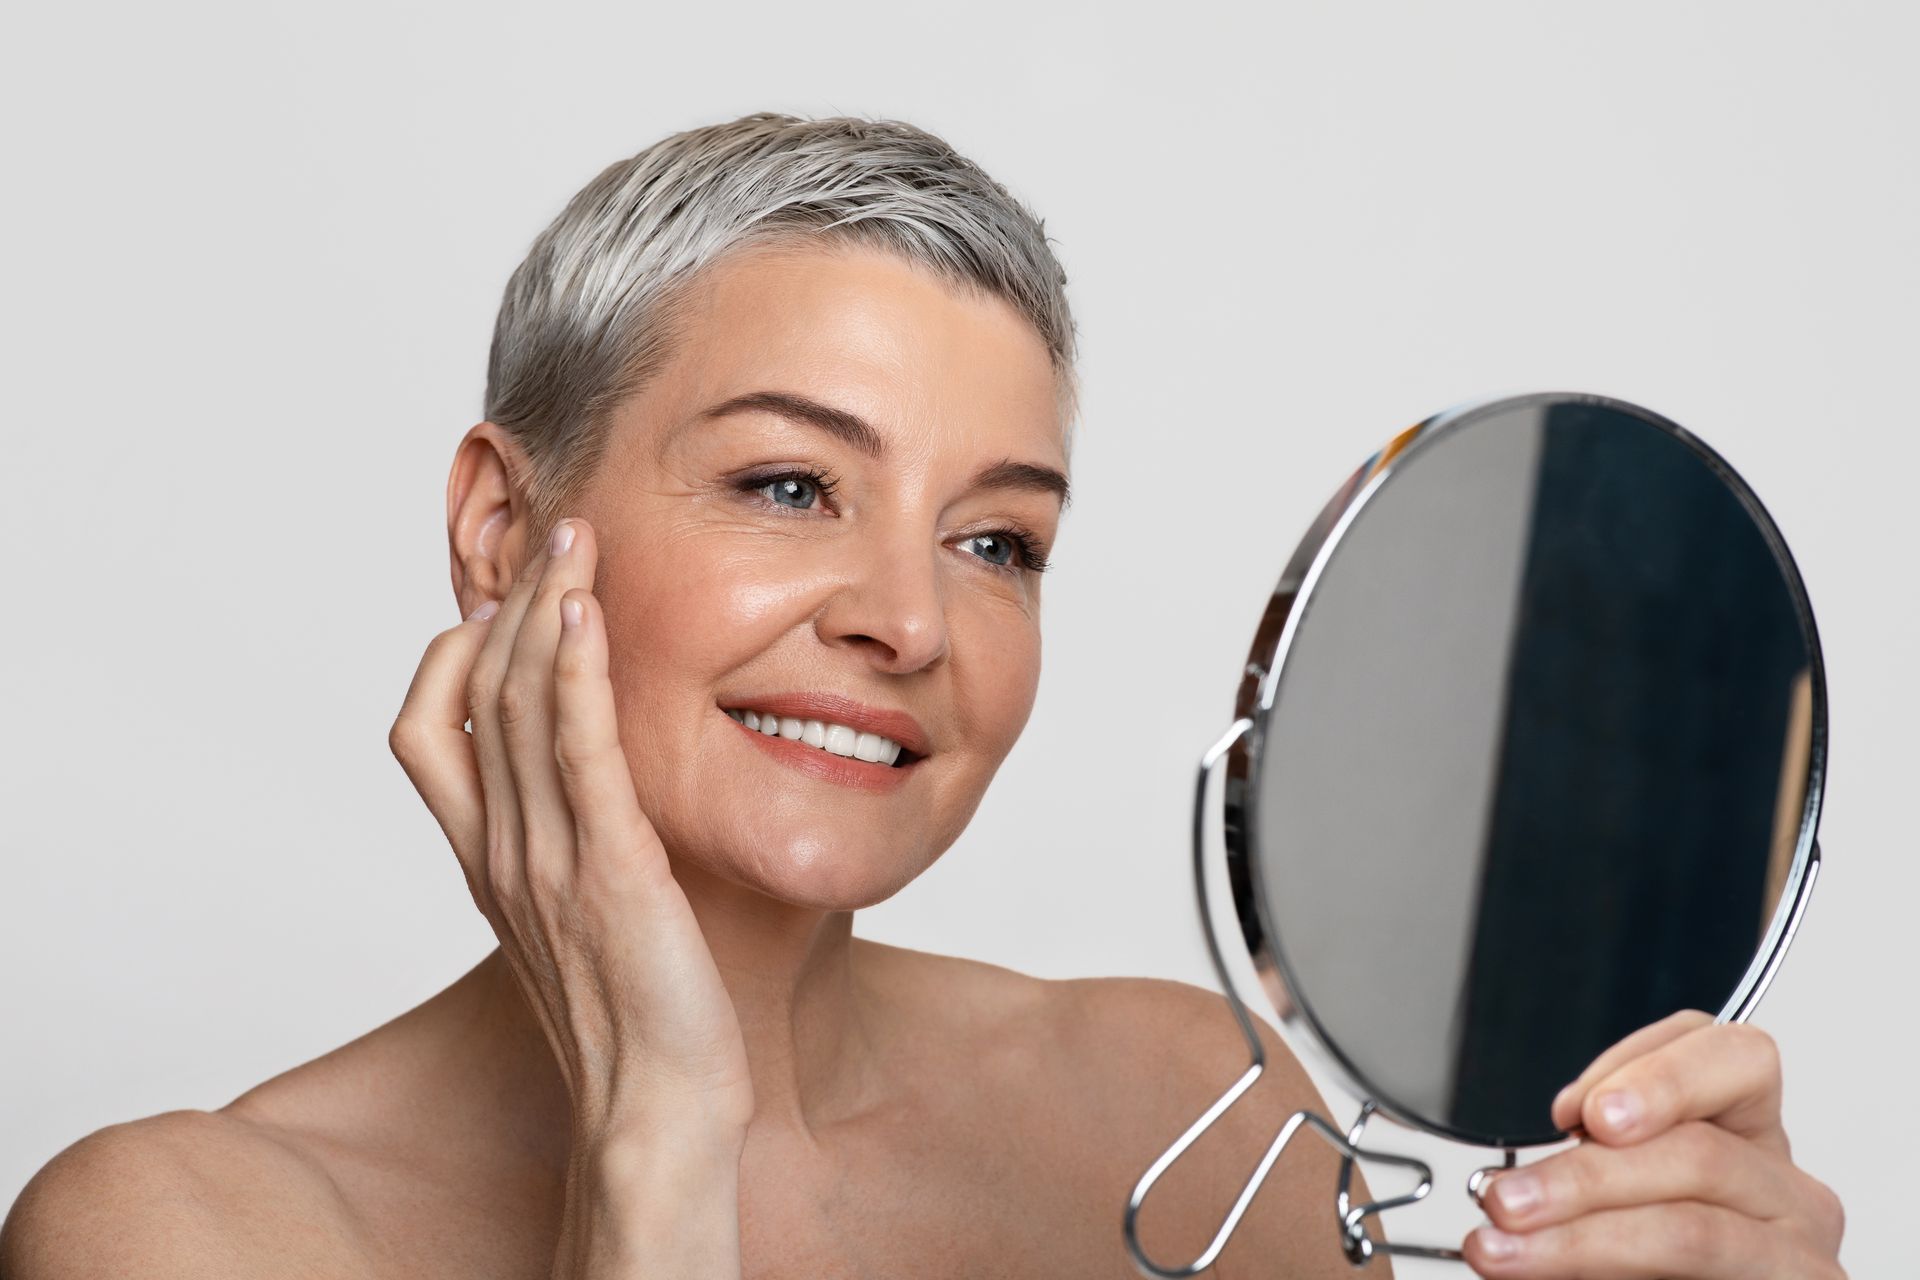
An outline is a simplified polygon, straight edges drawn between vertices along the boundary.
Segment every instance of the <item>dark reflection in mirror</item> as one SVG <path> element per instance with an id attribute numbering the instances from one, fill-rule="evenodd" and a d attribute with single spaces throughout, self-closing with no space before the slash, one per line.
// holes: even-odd
<path id="1" fill-rule="evenodd" d="M 1760 524 L 1704 452 L 1656 425 L 1603 405 L 1535 403 L 1445 429 L 1407 453 L 1352 520 L 1308 592 L 1262 734 L 1251 844 L 1275 946 L 1300 1004 L 1349 1070 L 1390 1109 L 1471 1141 L 1512 1146 L 1551 1139 L 1551 1097 L 1609 1043 L 1682 1007 L 1721 1011 L 1740 985 L 1771 922 L 1801 836 L 1812 736 L 1811 650 L 1791 582 Z"/>

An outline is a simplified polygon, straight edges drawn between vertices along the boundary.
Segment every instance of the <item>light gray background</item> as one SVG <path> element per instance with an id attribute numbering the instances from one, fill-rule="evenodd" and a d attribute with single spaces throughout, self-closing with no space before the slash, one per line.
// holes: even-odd
<path id="1" fill-rule="evenodd" d="M 1910 1090 L 1916 609 L 1912 595 L 1917 254 L 1915 21 L 1907 5 L 1597 4 L 1047 6 L 728 5 L 710 17 L 648 5 L 34 5 L 0 43 L 7 138 L 4 533 L 14 573 L 0 652 L 0 1203 L 60 1147 L 99 1125 L 176 1107 L 209 1107 L 416 1004 L 489 947 L 440 832 L 385 749 L 385 734 L 426 640 L 451 622 L 442 491 L 454 444 L 476 417 L 497 296 L 534 233 L 598 169 L 673 130 L 761 109 L 896 115 L 942 133 L 1038 209 L 1059 244 L 1084 337 L 1086 408 L 1071 511 L 1048 588 L 1046 669 L 1035 717 L 963 838 L 925 878 L 861 919 L 863 934 L 1055 976 L 1133 972 L 1208 981 L 1186 881 L 1187 806 L 1196 756 L 1225 726 L 1244 648 L 1287 551 L 1340 478 L 1395 431 L 1456 401 L 1500 391 L 1583 388 L 1640 401 L 1700 433 L 1741 469 L 1782 525 L 1810 585 L 1829 659 L 1833 761 L 1822 840 L 1830 860 L 1799 941 L 1757 1017 L 1785 1047 L 1788 1124 L 1800 1162 L 1841 1191 L 1852 1213 L 1845 1258 L 1863 1276 L 1898 1258 L 1918 1119 Z M 1472 1153 L 1451 1153 L 1433 1201 L 1398 1219 L 1397 1236 L 1456 1237 L 1476 1219 L 1458 1190 Z"/>

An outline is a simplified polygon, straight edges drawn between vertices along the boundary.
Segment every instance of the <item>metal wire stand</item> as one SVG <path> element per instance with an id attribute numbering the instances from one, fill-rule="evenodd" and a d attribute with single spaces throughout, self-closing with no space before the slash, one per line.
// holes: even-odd
<path id="1" fill-rule="evenodd" d="M 1209 1245 L 1193 1262 L 1167 1267 L 1147 1257 L 1138 1239 L 1137 1218 L 1145 1197 L 1163 1173 L 1255 1083 L 1266 1067 L 1265 1048 L 1230 978 L 1211 918 L 1205 872 L 1205 821 L 1215 772 L 1231 746 L 1253 726 L 1251 719 L 1241 718 L 1203 755 L 1197 779 L 1193 833 L 1193 866 L 1204 934 L 1216 974 L 1249 1049 L 1251 1065 L 1147 1170 L 1129 1196 L 1123 1222 L 1125 1243 L 1136 1269 L 1153 1280 L 1183 1280 L 1209 1268 L 1217 1259 L 1265 1179 L 1289 1143 L 1303 1127 L 1309 1128 L 1343 1154 L 1334 1204 L 1343 1250 L 1353 1267 L 1365 1266 L 1376 1253 L 1463 1261 L 1460 1250 L 1376 1240 L 1367 1229 L 1366 1219 L 1423 1199 L 1432 1189 L 1432 1167 L 1414 1157 L 1361 1149 L 1360 1142 L 1376 1104 L 1365 1100 L 1351 1129 L 1344 1134 L 1319 1114 L 1304 1110 L 1290 1114 L 1254 1170 Z M 1382 1200 L 1354 1204 L 1350 1192 L 1354 1161 L 1364 1160 L 1413 1170 L 1419 1183 L 1412 1192 Z M 1508 1149 L 1502 1165 L 1477 1168 L 1467 1181 L 1467 1192 L 1478 1204 L 1489 1174 L 1515 1164 L 1515 1151 Z"/>

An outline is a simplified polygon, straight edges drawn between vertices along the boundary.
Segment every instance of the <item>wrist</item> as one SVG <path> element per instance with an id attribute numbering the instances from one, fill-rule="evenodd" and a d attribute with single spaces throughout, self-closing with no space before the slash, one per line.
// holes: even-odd
<path id="1" fill-rule="evenodd" d="M 697 1097 L 663 1105 L 653 1101 L 644 1106 L 606 1106 L 575 1114 L 572 1125 L 573 1145 L 576 1150 L 599 1153 L 614 1159 L 626 1159 L 636 1150 L 657 1149 L 679 1150 L 710 1159 L 736 1158 L 746 1139 L 746 1117 Z"/>
<path id="2" fill-rule="evenodd" d="M 672 1117 L 592 1126 L 584 1135 L 577 1125 L 568 1172 L 560 1247 L 555 1258 L 555 1277 L 655 1274 L 733 1276 L 740 1275 L 738 1212 L 739 1165 L 745 1129 L 717 1123 L 693 1113 Z"/>
<path id="3" fill-rule="evenodd" d="M 628 1116 L 574 1127 L 573 1173 L 615 1190 L 642 1193 L 658 1190 L 664 1181 L 683 1188 L 695 1180 L 711 1188 L 737 1181 L 739 1161 L 745 1142 L 745 1127 L 720 1118 L 684 1111 L 670 1115 Z"/>

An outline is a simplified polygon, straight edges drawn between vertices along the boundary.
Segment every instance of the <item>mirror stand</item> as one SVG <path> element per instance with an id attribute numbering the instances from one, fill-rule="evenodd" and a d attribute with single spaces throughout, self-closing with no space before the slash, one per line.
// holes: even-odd
<path id="1" fill-rule="evenodd" d="M 1425 1198 L 1433 1187 L 1431 1166 L 1417 1158 L 1361 1148 L 1360 1141 L 1377 1104 L 1365 1100 L 1351 1129 L 1344 1134 L 1326 1118 L 1305 1109 L 1289 1115 L 1206 1249 L 1190 1263 L 1168 1268 L 1147 1257 L 1138 1238 L 1137 1217 L 1146 1195 L 1164 1172 L 1253 1085 L 1266 1068 L 1266 1051 L 1229 975 L 1212 920 L 1206 877 L 1205 819 L 1218 766 L 1234 743 L 1253 726 L 1252 719 L 1241 718 L 1203 755 L 1196 784 L 1193 835 L 1193 866 L 1204 934 L 1216 975 L 1248 1046 L 1251 1062 L 1246 1071 L 1151 1164 L 1130 1194 L 1123 1220 L 1124 1241 L 1137 1270 L 1154 1280 L 1183 1280 L 1207 1269 L 1215 1262 L 1262 1184 L 1292 1138 L 1306 1126 L 1343 1154 L 1334 1204 L 1344 1252 L 1353 1267 L 1365 1266 L 1376 1253 L 1463 1261 L 1461 1250 L 1374 1240 L 1365 1219 Z M 1354 1161 L 1359 1159 L 1413 1170 L 1419 1180 L 1415 1190 L 1389 1199 L 1354 1204 L 1349 1193 Z M 1478 1205 L 1482 1188 L 1490 1173 L 1515 1166 L 1516 1151 L 1506 1149 L 1503 1164 L 1476 1169 L 1467 1181 L 1467 1192 Z"/>

